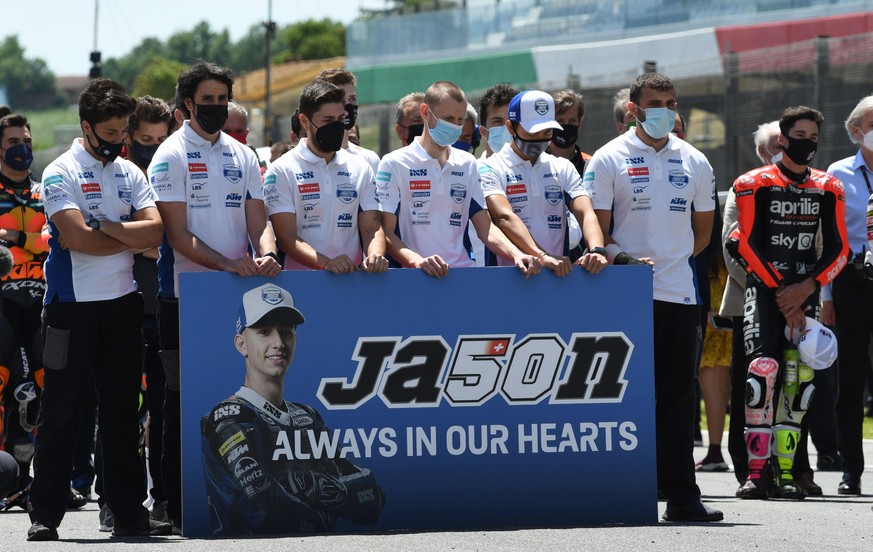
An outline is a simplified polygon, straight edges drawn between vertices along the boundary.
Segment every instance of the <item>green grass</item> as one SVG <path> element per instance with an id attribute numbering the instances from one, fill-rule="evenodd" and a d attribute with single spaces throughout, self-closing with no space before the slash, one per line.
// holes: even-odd
<path id="1" fill-rule="evenodd" d="M 78 126 L 79 122 L 78 111 L 74 108 L 59 108 L 50 110 L 26 112 L 25 114 L 31 126 L 31 133 L 33 141 L 34 150 L 41 150 L 51 148 L 54 144 L 54 131 L 56 126 L 63 125 L 71 125 Z"/>
<path id="2" fill-rule="evenodd" d="M 873 418 L 867 417 L 865 415 L 863 422 L 863 439 L 873 439 Z M 705 432 L 707 427 L 705 409 L 701 400 L 701 430 Z M 725 420 L 725 432 L 730 425 L 730 416 L 728 413 Z"/>

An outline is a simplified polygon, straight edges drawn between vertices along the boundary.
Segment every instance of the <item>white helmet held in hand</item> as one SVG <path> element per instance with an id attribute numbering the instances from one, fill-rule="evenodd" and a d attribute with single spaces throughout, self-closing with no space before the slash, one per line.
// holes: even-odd
<path id="1" fill-rule="evenodd" d="M 815 370 L 825 369 L 831 366 L 837 358 L 837 340 L 832 331 L 816 320 L 806 316 L 805 328 L 801 331 L 786 327 L 785 332 L 786 338 L 797 346 L 800 358 L 800 362 L 809 366 Z"/>

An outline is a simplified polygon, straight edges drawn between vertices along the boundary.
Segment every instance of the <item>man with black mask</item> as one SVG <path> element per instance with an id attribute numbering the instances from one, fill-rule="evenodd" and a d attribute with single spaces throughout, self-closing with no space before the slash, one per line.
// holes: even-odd
<path id="1" fill-rule="evenodd" d="M 420 113 L 420 106 L 424 101 L 425 94 L 422 92 L 412 92 L 401 98 L 396 105 L 396 118 L 395 131 L 401 143 L 402 147 L 406 147 L 418 136 L 422 135 L 424 126 L 422 117 Z"/>
<path id="2" fill-rule="evenodd" d="M 166 503 L 160 467 L 162 452 L 161 436 L 163 423 L 163 409 L 165 378 L 158 354 L 157 314 L 158 310 L 158 283 L 157 260 L 160 253 L 157 247 L 135 253 L 133 272 L 144 301 L 143 335 L 145 348 L 144 369 L 146 380 L 146 398 L 150 439 L 147 445 L 149 451 L 148 468 L 152 483 L 149 493 L 154 501 L 153 517 L 162 521 L 167 521 L 164 511 Z M 138 98 L 135 113 L 129 118 L 129 129 L 126 141 L 128 158 L 147 175 L 148 167 L 158 148 L 169 136 L 169 125 L 173 118 L 170 108 L 163 100 L 146 95 Z"/>
<path id="3" fill-rule="evenodd" d="M 345 125 L 349 107 L 342 104 L 348 94 L 329 81 L 317 78 L 304 88 L 300 97 L 300 122 L 307 129 L 308 138 L 273 164 L 266 172 L 264 191 L 266 208 L 280 245 L 285 253 L 285 268 L 292 270 L 324 270 L 339 274 L 363 270 L 367 272 L 385 272 L 388 267 L 385 251 L 385 236 L 381 226 L 381 207 L 376 196 L 375 174 L 364 158 L 349 153 L 342 145 L 347 136 Z"/>
<path id="4" fill-rule="evenodd" d="M 733 185 L 738 213 L 738 226 L 728 238 L 726 249 L 747 271 L 743 317 L 743 335 L 747 372 L 745 416 L 746 422 L 745 438 L 748 454 L 748 477 L 735 494 L 745 499 L 765 499 L 771 497 L 798 500 L 806 496 L 804 490 L 794 481 L 792 470 L 801 423 L 814 387 L 810 370 L 801 364 L 795 375 L 783 353 L 788 347 L 786 326 L 794 331 L 804 331 L 806 317 L 819 318 L 819 288 L 832 282 L 847 263 L 848 245 L 845 220 L 845 195 L 843 185 L 835 177 L 809 166 L 816 151 L 823 117 L 819 111 L 803 106 L 786 108 L 779 121 L 778 144 L 785 154 L 778 163 L 753 170 L 739 177 Z M 822 240 L 821 254 L 817 252 L 816 236 L 820 231 Z"/>
<path id="5" fill-rule="evenodd" d="M 584 173 L 586 163 L 592 156 L 581 151 L 577 143 L 582 123 L 584 119 L 584 105 L 581 94 L 569 89 L 553 93 L 556 113 L 554 117 L 563 129 L 554 131 L 549 145 L 548 152 L 557 157 L 562 157 L 571 161 L 581 177 Z"/>
<path id="6" fill-rule="evenodd" d="M 592 156 L 581 151 L 577 143 L 581 126 L 584 119 L 584 105 L 582 95 L 570 89 L 567 89 L 553 93 L 556 113 L 555 118 L 562 128 L 554 131 L 547 152 L 557 157 L 568 159 L 576 169 L 581 178 L 584 174 L 586 165 Z M 579 247 L 582 237 L 582 232 L 575 218 L 568 212 L 567 247 L 570 258 L 575 261 L 579 258 L 581 251 Z"/>
<path id="7" fill-rule="evenodd" d="M 113 536 L 145 536 L 170 533 L 170 525 L 152 522 L 142 504 L 145 498 L 145 474 L 138 453 L 138 397 L 141 379 L 141 338 L 143 304 L 132 273 L 132 251 L 155 247 L 161 240 L 161 221 L 153 200 L 153 191 L 140 171 L 130 162 L 119 157 L 135 102 L 120 84 L 109 79 L 95 79 L 79 97 L 78 106 L 83 136 L 73 141 L 71 148 L 50 164 L 43 173 L 42 197 L 50 224 L 49 255 L 45 263 L 46 289 L 42 311 L 45 374 L 38 421 L 33 481 L 29 501 L 31 525 L 27 540 L 58 540 L 58 528 L 67 505 L 75 442 L 86 398 L 97 386 L 99 430 L 103 444 L 103 495 L 115 518 Z"/>
<path id="8" fill-rule="evenodd" d="M 354 155 L 362 157 L 370 166 L 375 174 L 380 158 L 376 152 L 362 147 L 350 141 L 349 136 L 351 131 L 356 125 L 358 118 L 358 100 L 355 87 L 356 83 L 356 75 L 345 69 L 328 69 L 321 72 L 316 78 L 324 80 L 335 85 L 344 92 L 343 106 L 346 113 L 344 120 L 344 131 L 342 145 L 342 149 Z"/>
<path id="9" fill-rule="evenodd" d="M 274 237 L 267 224 L 259 166 L 255 154 L 247 147 L 221 131 L 228 116 L 228 102 L 232 97 L 233 73 L 229 70 L 208 62 L 199 62 L 180 74 L 177 84 L 178 107 L 186 118 L 181 128 L 160 145 L 149 167 L 150 181 L 154 188 L 165 232 L 158 262 L 160 297 L 158 316 L 160 355 L 166 376 L 162 471 L 167 502 L 167 514 L 175 529 L 181 528 L 181 475 L 179 339 L 178 274 L 183 271 L 221 270 L 243 276 L 276 276 L 281 271 Z M 251 257 L 248 251 L 250 242 L 253 249 Z"/>

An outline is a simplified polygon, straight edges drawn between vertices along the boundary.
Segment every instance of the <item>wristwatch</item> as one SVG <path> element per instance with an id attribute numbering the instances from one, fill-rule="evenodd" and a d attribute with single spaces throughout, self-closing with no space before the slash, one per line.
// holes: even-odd
<path id="1" fill-rule="evenodd" d="M 91 228 L 95 230 L 99 230 L 100 228 L 100 220 L 95 217 L 91 216 L 91 218 L 87 221 L 86 225 Z"/>
<path id="2" fill-rule="evenodd" d="M 597 254 L 601 255 L 605 257 L 607 256 L 607 250 L 603 247 L 594 247 L 589 250 L 589 252 L 593 254 Z"/>

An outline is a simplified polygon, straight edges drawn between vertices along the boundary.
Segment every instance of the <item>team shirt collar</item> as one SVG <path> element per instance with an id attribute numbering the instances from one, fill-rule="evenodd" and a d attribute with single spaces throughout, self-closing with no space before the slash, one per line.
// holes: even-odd
<path id="1" fill-rule="evenodd" d="M 328 164 L 325 159 L 322 158 L 317 155 L 305 144 L 302 142 L 297 145 L 301 148 L 299 155 L 300 159 L 312 164 Z M 352 155 L 342 148 L 335 153 L 335 157 L 329 163 L 344 163 L 347 155 Z"/>
<path id="2" fill-rule="evenodd" d="M 290 425 L 291 421 L 291 416 L 290 412 L 281 410 L 264 398 L 254 390 L 243 385 L 234 395 L 245 400 L 253 405 L 258 411 L 272 419 L 278 423 L 285 425 Z"/>
<path id="3" fill-rule="evenodd" d="M 77 163 L 84 167 L 91 167 L 97 165 L 102 165 L 102 159 L 96 158 L 85 149 L 82 142 L 86 139 L 83 137 L 74 139 L 71 148 L 72 153 Z"/>
<path id="4" fill-rule="evenodd" d="M 503 158 L 509 167 L 514 167 L 520 165 L 524 165 L 531 168 L 539 164 L 543 156 L 543 155 L 548 155 L 544 151 L 533 164 L 523 158 L 512 148 L 511 144 L 505 144 L 503 148 L 496 154 Z"/>
<path id="5" fill-rule="evenodd" d="M 632 128 L 630 129 L 623 135 L 628 142 L 628 143 L 638 149 L 652 152 L 656 154 L 661 152 L 655 152 L 654 148 L 643 142 Z M 680 142 L 671 132 L 668 136 L 668 140 L 667 143 L 661 151 L 668 150 L 675 151 L 680 149 Z"/>
<path id="6" fill-rule="evenodd" d="M 184 120 L 181 131 L 185 140 L 199 147 L 213 147 L 211 140 L 201 137 L 190 125 L 190 120 Z M 214 146 L 224 147 L 229 145 L 227 141 L 233 139 L 220 130 L 219 137 Z"/>

